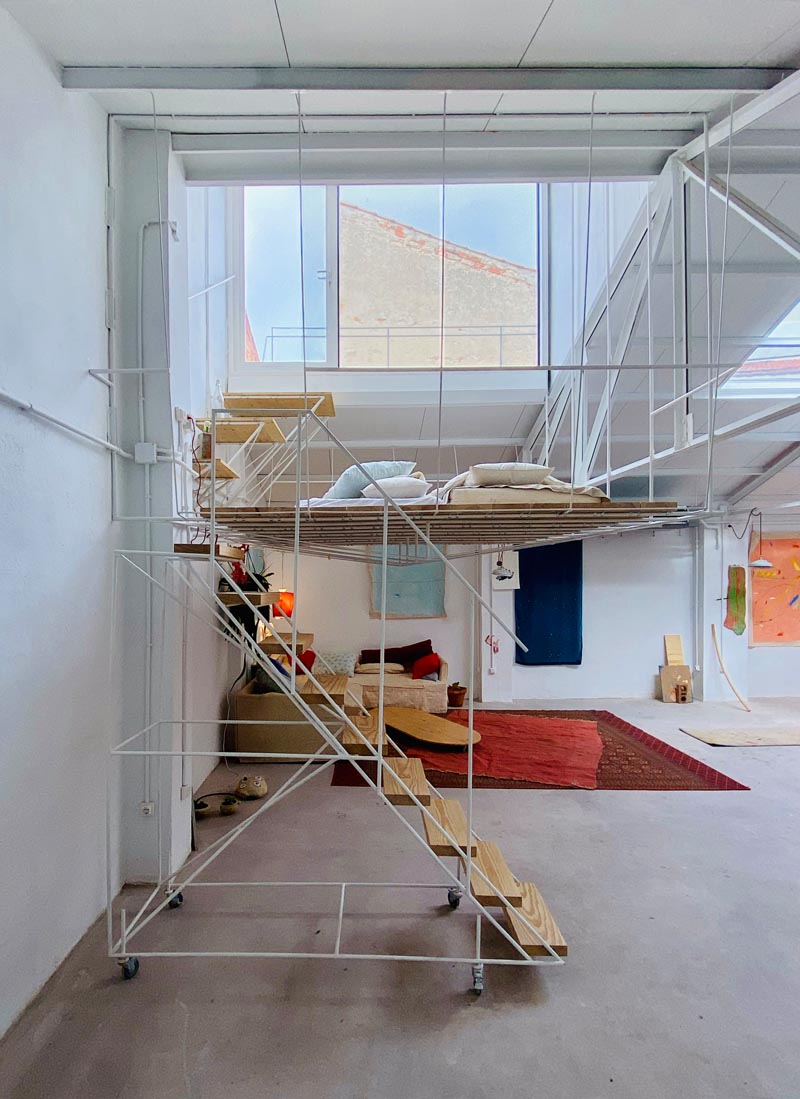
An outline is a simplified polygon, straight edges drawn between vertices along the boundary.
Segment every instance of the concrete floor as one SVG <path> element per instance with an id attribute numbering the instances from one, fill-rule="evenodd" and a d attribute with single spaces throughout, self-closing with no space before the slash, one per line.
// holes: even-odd
<path id="1" fill-rule="evenodd" d="M 340 1099 L 482 1099 L 486 1096 L 558 1099 L 793 1099 L 800 1094 L 800 1043 L 797 1039 L 800 996 L 798 814 L 800 748 L 713 749 L 679 732 L 678 725 L 791 724 L 797 721 L 796 699 L 755 703 L 752 720 L 731 704 L 696 704 L 686 709 L 653 702 L 604 702 L 599 704 L 752 787 L 751 792 L 475 791 L 477 831 L 498 841 L 516 875 L 537 881 L 571 945 L 567 966 L 545 970 L 487 968 L 487 989 L 479 1000 L 469 994 L 469 967 L 375 962 L 144 959 L 137 979 L 124 983 L 104 953 L 104 927 L 94 926 L 0 1045 L 0 1094 L 6 1099 L 253 1099 L 257 1096 Z M 436 867 L 367 789 L 332 788 L 323 775 L 267 815 L 215 865 L 215 880 L 307 878 L 438 881 Z M 337 896 L 273 894 L 267 903 L 265 891 L 195 889 L 178 912 L 166 912 L 151 925 L 149 946 L 252 949 L 263 943 L 326 950 L 335 926 Z M 343 945 L 431 950 L 465 941 L 465 907 L 451 914 L 442 894 L 409 891 L 402 900 L 372 891 L 359 900 L 365 914 L 348 917 Z"/>

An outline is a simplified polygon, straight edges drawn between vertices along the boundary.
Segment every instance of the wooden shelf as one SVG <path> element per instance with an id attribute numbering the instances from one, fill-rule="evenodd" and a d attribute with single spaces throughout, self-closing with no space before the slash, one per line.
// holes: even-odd
<path id="1" fill-rule="evenodd" d="M 423 815 L 423 823 L 427 842 L 435 854 L 442 856 L 462 856 L 466 853 L 467 839 L 467 820 L 461 805 L 457 800 L 434 798 L 431 802 L 429 809 L 436 821 L 431 821 L 427 815 Z M 442 828 L 446 830 L 458 844 L 458 848 L 453 847 L 444 834 Z M 477 846 L 473 835 L 471 845 L 471 853 L 474 857 L 477 853 Z"/>
<path id="2" fill-rule="evenodd" d="M 216 440 L 218 444 L 244 444 L 258 429 L 258 434 L 254 442 L 261 444 L 278 443 L 285 442 L 285 435 L 277 423 L 273 418 L 256 419 L 250 420 L 221 420 L 216 422 Z"/>
<path id="3" fill-rule="evenodd" d="M 569 949 L 547 905 L 536 887 L 533 883 L 521 883 L 522 897 L 522 904 L 519 910 L 529 921 L 559 956 L 566 957 Z M 516 911 L 507 909 L 506 915 L 511 933 L 530 956 L 550 956 L 548 951 L 518 917 Z"/>
<path id="4" fill-rule="evenodd" d="M 491 841 L 479 841 L 477 845 L 477 853 L 473 861 L 473 875 L 471 881 L 471 890 L 476 899 L 486 907 L 505 907 L 495 891 L 481 878 L 474 874 L 475 867 L 481 870 L 502 895 L 515 907 L 521 907 L 523 903 L 522 887 L 510 870 L 497 844 Z"/>
<path id="5" fill-rule="evenodd" d="M 217 480 L 239 479 L 239 474 L 220 458 L 217 458 L 215 464 Z M 199 473 L 210 481 L 211 475 L 210 467 L 211 460 L 202 459 L 193 463 L 195 471 Z"/>
<path id="6" fill-rule="evenodd" d="M 414 805 L 414 801 L 398 782 L 398 777 L 411 790 L 421 804 L 429 805 L 431 801 L 431 792 L 426 778 L 423 764 L 420 759 L 398 757 L 385 764 L 383 768 L 383 792 L 389 802 L 395 805 Z"/>
<path id="7" fill-rule="evenodd" d="M 239 410 L 245 415 L 250 410 L 266 410 L 273 417 L 285 417 L 296 416 L 299 411 L 314 410 L 318 402 L 322 402 L 316 410 L 316 414 L 321 417 L 335 417 L 335 408 L 332 393 L 279 393 L 252 393 L 224 393 L 225 409 L 232 412 Z"/>
<path id="8" fill-rule="evenodd" d="M 245 551 L 238 546 L 230 545 L 226 543 L 217 543 L 215 555 L 216 559 L 244 562 L 246 555 Z M 174 543 L 174 553 L 209 557 L 210 546 L 206 543 Z"/>

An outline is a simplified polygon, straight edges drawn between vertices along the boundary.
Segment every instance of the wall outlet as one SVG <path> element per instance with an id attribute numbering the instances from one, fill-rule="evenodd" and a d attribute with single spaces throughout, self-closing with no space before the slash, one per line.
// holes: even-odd
<path id="1" fill-rule="evenodd" d="M 148 817 L 154 816 L 155 812 L 155 803 L 151 801 L 140 803 L 140 809 L 143 816 Z"/>
<path id="2" fill-rule="evenodd" d="M 174 410 L 174 416 L 177 423 L 182 426 L 186 426 L 189 422 L 189 416 L 187 412 L 180 407 L 176 406 Z"/>

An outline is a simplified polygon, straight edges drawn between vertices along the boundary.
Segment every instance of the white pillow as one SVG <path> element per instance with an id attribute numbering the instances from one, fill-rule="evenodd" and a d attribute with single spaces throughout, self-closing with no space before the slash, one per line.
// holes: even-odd
<path id="1" fill-rule="evenodd" d="M 443 496 L 454 488 L 463 486 L 466 482 L 469 475 L 468 471 L 455 476 L 443 486 L 439 491 L 440 497 Z"/>
<path id="2" fill-rule="evenodd" d="M 380 671 L 380 663 L 367 663 L 356 666 L 356 674 L 378 674 Z M 384 667 L 385 674 L 396 674 L 403 673 L 405 669 L 403 665 L 398 663 L 385 662 Z"/>
<path id="3" fill-rule="evenodd" d="M 376 480 L 378 485 L 391 499 L 418 498 L 428 494 L 432 487 L 429 483 L 411 476 L 398 476 Z M 381 493 L 376 485 L 368 485 L 361 491 L 364 498 L 381 498 Z"/>
<path id="4" fill-rule="evenodd" d="M 506 462 L 508 463 L 483 463 L 471 466 L 466 484 L 469 486 L 528 485 L 540 484 L 553 473 L 553 467 L 549 467 L 530 463 Z"/>

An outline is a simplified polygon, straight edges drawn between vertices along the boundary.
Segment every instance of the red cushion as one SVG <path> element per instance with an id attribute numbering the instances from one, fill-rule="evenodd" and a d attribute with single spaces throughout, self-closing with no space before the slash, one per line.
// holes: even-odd
<path id="1" fill-rule="evenodd" d="M 308 649 L 298 655 L 297 659 L 298 663 L 302 665 L 308 671 L 312 670 L 316 658 L 316 654 L 312 649 Z"/>
<path id="2" fill-rule="evenodd" d="M 422 641 L 405 646 L 388 648 L 385 651 L 385 662 L 399 663 L 403 665 L 406 670 L 410 669 L 416 660 L 433 652 L 431 639 Z M 378 663 L 380 659 L 380 649 L 366 649 L 361 652 L 359 663 Z"/>
<path id="3" fill-rule="evenodd" d="M 421 657 L 414 662 L 412 666 L 412 680 L 420 679 L 432 673 L 439 673 L 441 662 L 439 655 L 435 653 L 431 653 Z"/>

